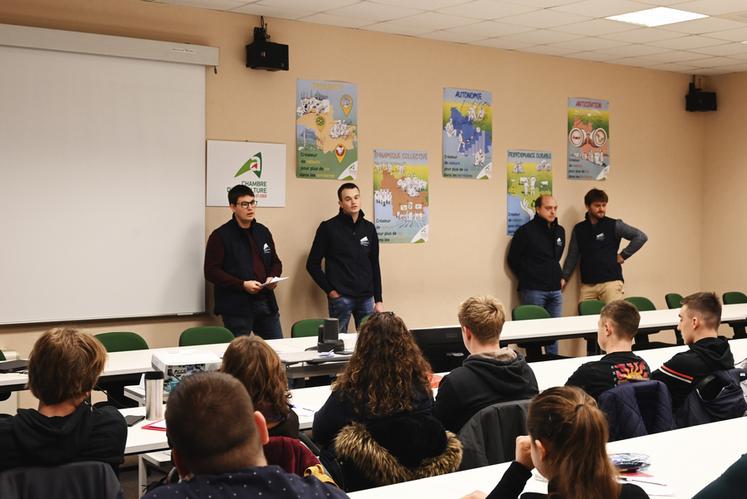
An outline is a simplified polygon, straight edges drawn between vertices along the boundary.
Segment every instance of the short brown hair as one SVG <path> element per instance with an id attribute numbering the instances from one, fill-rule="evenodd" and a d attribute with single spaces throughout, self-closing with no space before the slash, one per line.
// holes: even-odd
<path id="1" fill-rule="evenodd" d="M 640 322 L 640 315 L 636 307 L 630 303 L 624 300 L 614 300 L 604 306 L 600 314 L 600 319 L 605 319 L 611 321 L 614 325 L 614 333 L 618 336 L 626 337 L 632 339 L 637 333 Z"/>
<path id="2" fill-rule="evenodd" d="M 608 203 L 608 196 L 604 190 L 593 188 L 587 192 L 584 198 L 585 205 L 589 207 L 592 203 L 599 202 Z"/>
<path id="3" fill-rule="evenodd" d="M 286 375 L 282 364 L 277 354 L 261 337 L 254 335 L 243 335 L 236 338 L 230 343 L 223 356 L 221 371 L 233 376 L 243 383 L 251 398 L 256 409 L 263 413 L 266 418 L 271 420 L 287 416 L 290 411 L 288 403 L 290 396 Z"/>
<path id="4" fill-rule="evenodd" d="M 711 292 L 699 292 L 687 296 L 682 301 L 682 306 L 687 306 L 688 311 L 699 313 L 706 327 L 713 329 L 718 329 L 721 320 L 722 310 L 721 301 L 715 293 Z"/>
<path id="5" fill-rule="evenodd" d="M 47 331 L 35 342 L 29 357 L 29 369 L 28 382 L 31 393 L 42 402 L 48 405 L 56 404 L 82 396 L 91 391 L 104 368 L 106 360 L 106 352 L 102 344 L 91 336 L 71 328 L 54 328 Z"/>
<path id="6" fill-rule="evenodd" d="M 199 372 L 183 378 L 168 398 L 166 413 L 167 433 L 170 446 L 178 451 L 190 471 L 196 474 L 221 474 L 245 466 L 247 458 L 262 452 L 257 429 L 253 417 L 254 409 L 251 399 L 243 385 L 235 378 L 227 374 L 218 372 Z"/>
<path id="7" fill-rule="evenodd" d="M 505 320 L 505 310 L 501 302 L 491 296 L 478 296 L 469 298 L 459 305 L 458 318 L 461 326 L 469 328 L 480 343 L 492 343 L 499 339 Z"/>

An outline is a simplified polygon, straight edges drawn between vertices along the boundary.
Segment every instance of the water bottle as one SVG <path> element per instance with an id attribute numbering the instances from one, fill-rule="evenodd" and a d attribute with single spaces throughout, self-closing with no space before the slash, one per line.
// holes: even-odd
<path id="1" fill-rule="evenodd" d="M 163 418 L 163 392 L 164 374 L 160 371 L 145 372 L 146 418 L 148 420 L 157 420 Z"/>

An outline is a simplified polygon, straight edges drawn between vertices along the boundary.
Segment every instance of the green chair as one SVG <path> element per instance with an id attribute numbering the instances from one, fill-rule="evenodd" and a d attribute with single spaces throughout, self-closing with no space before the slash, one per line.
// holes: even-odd
<path id="1" fill-rule="evenodd" d="M 523 320 L 546 319 L 551 317 L 548 311 L 539 305 L 519 305 L 512 310 L 512 320 L 520 321 Z M 558 358 L 559 356 L 548 354 L 542 354 L 542 347 L 547 346 L 553 343 L 552 341 L 534 341 L 521 343 L 521 346 L 525 348 L 526 352 L 527 361 L 531 361 L 548 360 L 552 358 Z"/>
<path id="2" fill-rule="evenodd" d="M 578 315 L 596 315 L 600 314 L 606 303 L 601 300 L 593 299 L 579 302 L 578 307 Z M 596 355 L 602 353 L 597 342 L 596 334 L 584 337 L 587 344 L 587 355 Z"/>
<path id="3" fill-rule="evenodd" d="M 291 338 L 304 337 L 318 337 L 319 326 L 324 325 L 324 319 L 303 319 L 294 323 L 291 328 Z"/>
<path id="4" fill-rule="evenodd" d="M 234 338 L 233 333 L 224 327 L 216 326 L 199 326 L 186 329 L 181 334 L 179 338 L 179 346 L 189 346 L 224 343 L 230 343 Z"/>
<path id="5" fill-rule="evenodd" d="M 368 314 L 361 319 L 358 330 L 359 329 L 362 328 L 364 324 L 368 321 L 373 314 Z"/>
<path id="6" fill-rule="evenodd" d="M 634 350 L 642 350 L 665 347 L 676 346 L 673 344 L 656 341 L 657 342 L 651 342 L 648 337 L 651 334 L 659 333 L 660 329 L 639 329 L 635 337 L 635 341 L 633 347 Z M 625 298 L 625 300 L 635 306 L 639 312 L 652 311 L 656 310 L 656 307 L 652 301 L 645 297 L 635 296 Z"/>
<path id="7" fill-rule="evenodd" d="M 140 381 L 140 374 L 130 374 L 124 375 L 111 376 L 106 379 L 98 381 L 97 388 L 105 392 L 107 396 L 107 404 L 118 408 L 137 407 L 138 403 L 134 400 L 130 399 L 124 395 L 124 390 L 125 386 L 138 385 Z M 107 332 L 98 334 L 94 336 L 98 341 L 102 343 L 108 353 L 139 350 L 145 350 L 149 348 L 147 343 L 139 334 L 132 332 Z"/>
<path id="8" fill-rule="evenodd" d="M 665 301 L 667 305 L 668 309 L 675 309 L 680 308 L 683 298 L 682 294 L 676 293 L 667 293 L 665 296 Z M 676 339 L 676 343 L 679 345 L 683 345 L 684 341 L 680 332 L 677 326 L 675 326 L 674 331 Z"/>
<path id="9" fill-rule="evenodd" d="M 747 294 L 737 291 L 731 291 L 723 293 L 722 300 L 724 305 L 737 304 L 742 304 L 747 303 Z M 747 330 L 746 332 L 747 321 L 732 321 L 728 323 L 734 331 L 734 338 L 747 338 Z"/>

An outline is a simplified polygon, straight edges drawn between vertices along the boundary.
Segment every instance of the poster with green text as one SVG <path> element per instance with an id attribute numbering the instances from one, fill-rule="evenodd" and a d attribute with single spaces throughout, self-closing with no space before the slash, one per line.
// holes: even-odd
<path id="1" fill-rule="evenodd" d="M 609 120 L 608 101 L 604 100 L 581 98 L 568 98 L 567 124 L 568 132 L 568 155 L 567 178 L 573 180 L 603 180 L 607 178 L 610 166 L 609 141 Z"/>

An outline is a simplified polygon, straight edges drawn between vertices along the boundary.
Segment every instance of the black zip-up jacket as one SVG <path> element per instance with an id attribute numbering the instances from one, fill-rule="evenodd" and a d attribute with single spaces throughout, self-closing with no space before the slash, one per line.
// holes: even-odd
<path id="1" fill-rule="evenodd" d="M 319 287 L 327 293 L 334 290 L 344 296 L 360 298 L 372 296 L 377 303 L 382 301 L 381 273 L 379 263 L 379 241 L 374 224 L 365 219 L 363 211 L 360 211 L 357 221 L 353 223 L 352 217 L 344 214 L 341 209 L 338 215 L 321 223 L 318 228 L 306 264 L 306 269 Z M 322 271 L 321 260 L 325 259 L 325 267 Z"/>
<path id="2" fill-rule="evenodd" d="M 523 290 L 560 291 L 561 269 L 560 262 L 565 246 L 566 241 L 564 228 L 558 224 L 557 219 L 548 225 L 547 221 L 536 215 L 533 219 L 520 227 L 515 233 L 512 239 L 508 255 L 508 264 L 512 271 L 517 277 L 519 282 L 518 289 Z"/>

